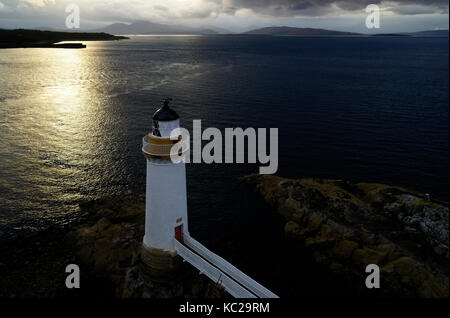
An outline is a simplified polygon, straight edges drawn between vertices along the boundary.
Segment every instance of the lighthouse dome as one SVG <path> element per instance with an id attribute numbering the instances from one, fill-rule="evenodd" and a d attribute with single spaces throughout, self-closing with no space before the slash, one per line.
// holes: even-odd
<path id="1" fill-rule="evenodd" d="M 172 99 L 168 98 L 164 100 L 164 105 L 154 113 L 152 118 L 153 120 L 162 121 L 173 121 L 179 119 L 179 115 L 172 109 L 169 107 L 169 103 Z"/>
<path id="2" fill-rule="evenodd" d="M 169 138 L 171 133 L 173 129 L 179 128 L 179 116 L 174 110 L 169 107 L 170 98 L 166 98 L 162 107 L 155 112 L 152 117 L 153 124 L 152 135 L 158 137 Z"/>

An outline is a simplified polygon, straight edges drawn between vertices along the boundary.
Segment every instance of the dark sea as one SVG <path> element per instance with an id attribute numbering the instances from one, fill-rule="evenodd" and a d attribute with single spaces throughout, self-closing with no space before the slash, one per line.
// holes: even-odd
<path id="1" fill-rule="evenodd" d="M 173 98 L 172 107 L 180 114 L 182 126 L 191 129 L 193 119 L 201 119 L 203 127 L 279 128 L 279 175 L 292 178 L 307 177 L 339 178 L 354 181 L 387 183 L 429 193 L 433 197 L 448 201 L 449 117 L 449 69 L 448 38 L 372 37 L 321 37 L 219 36 L 136 36 L 128 40 L 112 42 L 87 42 L 87 49 L 76 50 L 44 48 L 0 50 L 0 237 L 6 239 L 53 225 L 69 223 L 78 216 L 78 202 L 108 196 L 145 193 L 145 160 L 141 153 L 141 138 L 151 130 L 151 116 L 166 95 Z M 328 290 L 326 277 L 308 273 L 312 266 L 307 259 L 290 261 L 298 251 L 283 240 L 283 220 L 257 200 L 238 178 L 258 171 L 258 164 L 187 164 L 189 223 L 191 235 L 279 294 L 286 295 L 303 284 L 313 294 L 320 295 Z M 305 282 L 303 278 L 311 275 L 315 279 Z"/>

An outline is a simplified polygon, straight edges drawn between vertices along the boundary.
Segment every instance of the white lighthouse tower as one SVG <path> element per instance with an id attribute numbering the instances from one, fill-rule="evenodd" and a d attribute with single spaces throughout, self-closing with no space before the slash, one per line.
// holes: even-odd
<path id="1" fill-rule="evenodd" d="M 189 235 L 187 215 L 186 176 L 184 155 L 187 155 L 189 145 L 177 145 L 176 149 L 181 149 L 180 152 L 171 153 L 174 144 L 182 141 L 181 137 L 171 138 L 173 130 L 179 127 L 179 117 L 176 112 L 169 107 L 170 99 L 166 99 L 162 108 L 158 109 L 153 116 L 153 131 L 144 137 L 142 151 L 147 161 L 145 233 L 143 241 L 141 257 L 144 271 L 154 277 L 167 275 L 174 271 L 183 260 L 188 262 L 215 283 L 220 285 L 232 296 L 242 298 L 267 297 L 279 297 L 245 274 L 224 259 L 209 250 Z M 171 156 L 176 155 L 178 159 L 173 161 Z"/>
<path id="2" fill-rule="evenodd" d="M 175 164 L 170 157 L 171 147 L 179 140 L 171 140 L 170 136 L 173 129 L 179 128 L 179 115 L 169 107 L 170 99 L 166 99 L 162 108 L 158 109 L 153 116 L 153 131 L 144 137 L 142 151 L 147 160 L 146 196 L 145 235 L 143 239 L 142 260 L 148 271 L 153 275 L 164 275 L 173 270 L 176 266 L 174 238 L 182 242 L 183 233 L 188 233 L 186 184 L 186 173 L 184 159 Z"/>

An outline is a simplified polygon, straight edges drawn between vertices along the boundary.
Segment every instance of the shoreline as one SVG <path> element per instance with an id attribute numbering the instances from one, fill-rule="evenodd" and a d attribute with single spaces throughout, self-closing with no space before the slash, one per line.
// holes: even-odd
<path id="1" fill-rule="evenodd" d="M 58 42 L 73 41 L 114 41 L 126 39 L 130 39 L 128 37 L 111 35 L 106 33 L 68 32 L 56 32 L 50 31 L 28 30 L 22 29 L 8 30 L 0 29 L 0 49 L 15 48 L 85 48 L 87 45 L 80 43 L 60 43 Z"/>

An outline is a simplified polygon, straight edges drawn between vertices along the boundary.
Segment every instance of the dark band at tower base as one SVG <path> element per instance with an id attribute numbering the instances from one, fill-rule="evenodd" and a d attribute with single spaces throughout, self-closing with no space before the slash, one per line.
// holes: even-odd
<path id="1" fill-rule="evenodd" d="M 142 243 L 141 252 L 141 263 L 143 272 L 150 277 L 161 278 L 172 276 L 180 270 L 182 263 L 182 259 L 177 255 L 175 251 L 171 251 L 156 249 L 146 246 Z"/>

